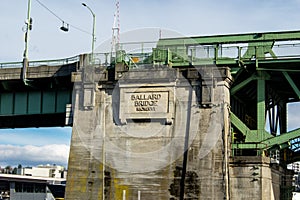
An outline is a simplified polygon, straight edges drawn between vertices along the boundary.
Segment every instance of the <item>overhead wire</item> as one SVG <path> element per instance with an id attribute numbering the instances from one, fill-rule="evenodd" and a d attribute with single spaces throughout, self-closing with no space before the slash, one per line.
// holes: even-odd
<path id="1" fill-rule="evenodd" d="M 64 23 L 68 24 L 69 26 L 75 28 L 73 29 L 77 29 L 77 30 L 87 34 L 91 35 L 93 34 L 89 32 L 82 29 L 67 22 L 60 17 L 51 10 L 43 3 L 39 0 L 34 0 L 39 4 L 54 16 L 58 19 Z"/>

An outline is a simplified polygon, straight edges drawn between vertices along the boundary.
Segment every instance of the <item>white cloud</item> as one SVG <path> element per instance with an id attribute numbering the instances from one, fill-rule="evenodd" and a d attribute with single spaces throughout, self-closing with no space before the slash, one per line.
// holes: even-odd
<path id="1" fill-rule="evenodd" d="M 18 165 L 18 164 L 34 166 L 40 164 L 56 164 L 60 165 L 67 166 L 68 159 L 69 153 L 69 146 L 60 144 L 50 144 L 52 145 L 36 146 L 28 145 L 24 146 L 2 145 L 0 145 L 0 166 L 13 165 Z"/>

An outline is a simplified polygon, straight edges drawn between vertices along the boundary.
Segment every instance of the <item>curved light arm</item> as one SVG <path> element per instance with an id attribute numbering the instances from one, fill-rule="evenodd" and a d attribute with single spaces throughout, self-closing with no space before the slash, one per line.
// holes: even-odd
<path id="1" fill-rule="evenodd" d="M 96 16 L 95 14 L 89 6 L 84 3 L 81 4 L 88 9 L 91 13 L 93 17 L 93 24 L 92 39 L 92 60 L 91 58 L 92 62 L 94 62 L 94 44 L 96 39 L 95 36 L 95 30 Z"/>

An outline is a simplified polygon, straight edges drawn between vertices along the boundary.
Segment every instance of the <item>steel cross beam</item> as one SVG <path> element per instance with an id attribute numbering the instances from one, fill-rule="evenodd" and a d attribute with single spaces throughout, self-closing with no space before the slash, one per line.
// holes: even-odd
<path id="1" fill-rule="evenodd" d="M 286 71 L 284 71 L 282 72 L 285 77 L 289 83 L 290 85 L 291 86 L 298 97 L 300 100 L 300 91 L 297 86 L 289 75 Z"/>
<path id="2" fill-rule="evenodd" d="M 188 45 L 186 46 L 193 45 L 200 45 L 198 44 L 204 45 L 225 44 L 248 43 L 258 42 L 277 41 L 300 40 L 300 31 L 285 31 L 283 32 L 275 32 L 253 33 L 242 34 L 222 35 L 211 36 L 193 37 L 188 37 L 174 38 L 160 39 L 158 42 L 157 46 L 175 46 Z"/>
<path id="3" fill-rule="evenodd" d="M 300 137 L 300 129 L 296 129 L 287 133 L 285 133 L 279 136 L 273 137 L 268 138 L 268 139 L 257 142 L 242 143 L 238 144 L 232 144 L 233 148 L 251 149 L 255 149 L 266 150 L 278 145 L 279 148 L 284 145 L 284 144 L 289 142 L 289 141 L 294 139 Z"/>

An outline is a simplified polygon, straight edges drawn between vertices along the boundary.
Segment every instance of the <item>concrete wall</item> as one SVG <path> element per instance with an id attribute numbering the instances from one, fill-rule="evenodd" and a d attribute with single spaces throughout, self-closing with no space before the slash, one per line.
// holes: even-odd
<path id="1" fill-rule="evenodd" d="M 118 72 L 114 80 L 109 80 L 102 69 L 98 69 L 99 73 L 94 73 L 90 65 L 77 72 L 73 78 L 75 82 L 73 106 L 74 120 L 66 192 L 66 200 L 97 199 L 155 200 L 198 199 L 231 199 L 235 200 L 260 199 L 267 200 L 290 199 L 289 191 L 291 184 L 291 173 L 275 164 L 271 164 L 269 158 L 257 156 L 231 156 L 230 110 L 229 94 L 230 76 L 227 68 L 198 67 L 197 69 L 172 69 L 164 67 L 131 70 L 127 72 Z"/>
<path id="2" fill-rule="evenodd" d="M 291 199 L 292 177 L 292 171 L 284 169 L 277 164 L 270 163 L 270 158 L 257 156 L 236 156 L 230 160 L 230 199 L 252 200 L 253 199 L 270 200 Z"/>
<path id="3" fill-rule="evenodd" d="M 82 74 L 75 85 L 75 97 L 74 122 L 71 146 L 66 193 L 66 199 L 135 199 L 152 200 L 179 199 L 183 192 L 186 199 L 225 199 L 229 197 L 227 159 L 230 151 L 227 146 L 229 135 L 229 90 L 226 73 L 227 68 L 222 71 L 203 68 L 192 71 L 183 71 L 166 68 L 160 68 L 153 70 L 133 70 L 123 74 L 122 78 L 117 82 L 104 82 L 94 85 L 88 74 Z"/>

